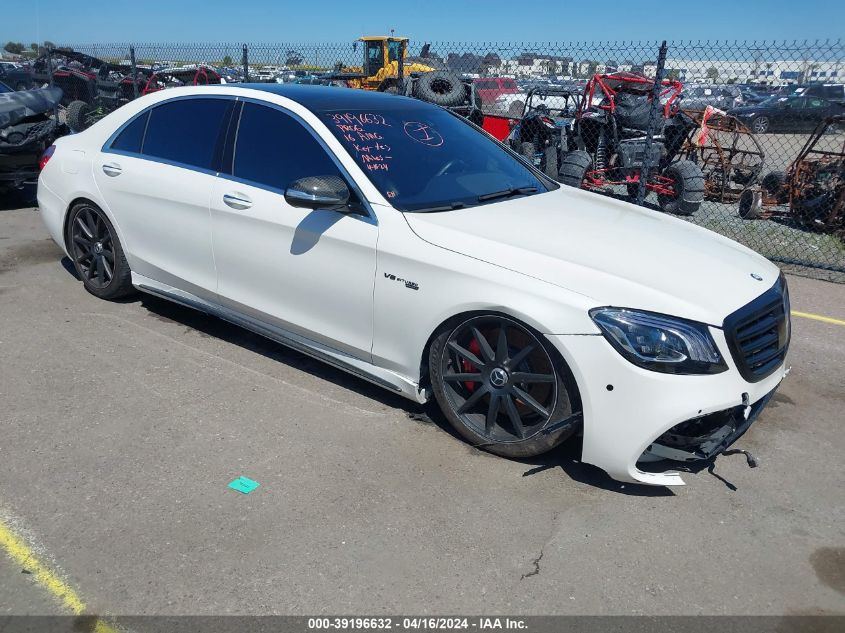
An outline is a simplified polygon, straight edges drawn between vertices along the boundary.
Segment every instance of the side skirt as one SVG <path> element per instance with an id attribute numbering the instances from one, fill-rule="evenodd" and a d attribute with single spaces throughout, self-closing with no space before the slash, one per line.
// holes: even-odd
<path id="1" fill-rule="evenodd" d="M 405 377 L 296 334 L 217 304 L 207 301 L 187 292 L 132 272 L 132 283 L 138 290 L 205 313 L 251 331 L 393 392 L 419 403 L 425 403 L 430 395 L 416 383 Z"/>

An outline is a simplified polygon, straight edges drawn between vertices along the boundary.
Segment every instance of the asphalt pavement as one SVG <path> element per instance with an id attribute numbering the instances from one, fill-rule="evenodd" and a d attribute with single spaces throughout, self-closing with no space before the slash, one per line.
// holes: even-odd
<path id="1" fill-rule="evenodd" d="M 738 446 L 754 453 L 761 465 L 751 470 L 742 455 L 720 457 L 713 468 L 684 475 L 688 486 L 670 489 L 621 484 L 580 462 L 577 438 L 547 456 L 522 462 L 490 456 L 453 437 L 439 415 L 233 326 L 147 296 L 106 303 L 86 293 L 32 208 L 16 208 L 8 199 L 0 213 L 0 523 L 13 529 L 65 583 L 79 593 L 91 612 L 111 614 L 391 614 L 414 613 L 519 614 L 845 614 L 845 433 L 845 326 L 806 317 L 794 318 L 790 374 L 773 401 Z M 0 551 L 0 615 L 57 612 L 56 596 Z M 793 309 L 845 321 L 845 286 L 790 276 Z M 241 474 L 261 483 L 247 496 L 226 485 Z"/>

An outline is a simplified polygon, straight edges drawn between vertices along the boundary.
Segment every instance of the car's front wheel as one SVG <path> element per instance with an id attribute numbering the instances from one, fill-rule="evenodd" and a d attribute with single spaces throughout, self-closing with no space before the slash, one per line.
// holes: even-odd
<path id="1" fill-rule="evenodd" d="M 530 457 L 546 452 L 561 443 L 575 431 L 575 423 L 565 424 L 549 433 L 543 431 L 559 422 L 572 421 L 575 413 L 573 403 L 579 400 L 571 374 L 547 342 L 530 328 L 502 315 L 491 314 L 471 317 L 443 330 L 432 343 L 429 356 L 430 378 L 436 399 L 444 414 L 456 431 L 475 446 L 496 454 L 509 457 Z"/>
<path id="2" fill-rule="evenodd" d="M 87 291 L 100 298 L 110 300 L 130 294 L 134 291 L 131 281 L 131 272 L 119 240 L 112 224 L 103 212 L 95 205 L 86 202 L 75 205 L 71 210 L 67 231 L 67 246 L 77 273 Z"/>

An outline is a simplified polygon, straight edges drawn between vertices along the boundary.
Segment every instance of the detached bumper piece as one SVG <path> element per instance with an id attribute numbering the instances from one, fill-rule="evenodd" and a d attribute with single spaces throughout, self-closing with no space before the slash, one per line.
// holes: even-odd
<path id="1" fill-rule="evenodd" d="M 776 391 L 774 389 L 755 403 L 749 406 L 742 405 L 685 421 L 673 427 L 659 437 L 647 448 L 642 457 L 680 462 L 689 462 L 707 460 L 717 456 L 743 435 L 760 414 Z"/>

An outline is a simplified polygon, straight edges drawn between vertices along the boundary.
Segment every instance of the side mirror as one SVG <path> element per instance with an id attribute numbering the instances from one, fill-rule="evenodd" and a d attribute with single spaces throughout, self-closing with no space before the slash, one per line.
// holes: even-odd
<path id="1" fill-rule="evenodd" d="M 314 209 L 331 209 L 341 211 L 348 205 L 350 198 L 350 192 L 344 180 L 337 176 L 327 175 L 325 176 L 314 176 L 301 178 L 289 184 L 284 194 L 286 202 L 294 207 Z"/>

